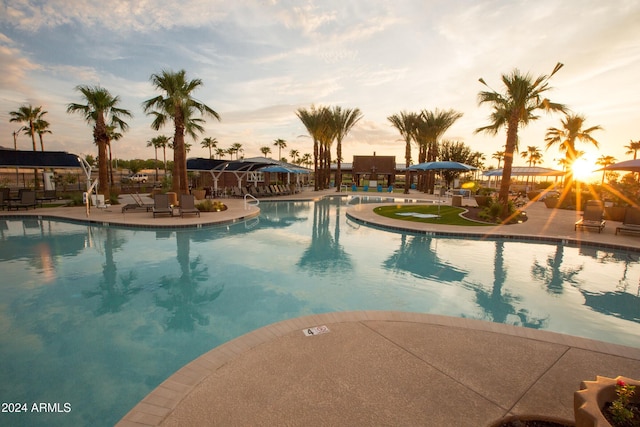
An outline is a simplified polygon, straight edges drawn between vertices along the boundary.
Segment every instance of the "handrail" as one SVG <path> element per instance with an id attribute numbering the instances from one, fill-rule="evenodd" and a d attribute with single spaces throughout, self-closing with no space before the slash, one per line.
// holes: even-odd
<path id="1" fill-rule="evenodd" d="M 256 203 L 254 206 L 258 206 L 259 204 L 259 200 L 251 194 L 248 193 L 244 195 L 244 210 L 247 210 L 248 203 L 250 203 L 247 200 L 248 197 L 252 198 Z"/>

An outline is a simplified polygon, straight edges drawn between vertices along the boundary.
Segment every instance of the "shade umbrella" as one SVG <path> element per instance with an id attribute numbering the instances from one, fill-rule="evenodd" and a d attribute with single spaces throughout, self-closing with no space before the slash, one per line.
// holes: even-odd
<path id="1" fill-rule="evenodd" d="M 634 160 L 629 160 L 616 163 L 609 165 L 599 170 L 615 170 L 635 172 L 640 172 L 640 159 L 632 159 Z"/>
<path id="2" fill-rule="evenodd" d="M 463 163 L 452 161 L 435 161 L 431 162 L 426 162 L 410 166 L 409 168 L 410 170 L 433 171 L 444 171 L 448 170 L 459 171 L 470 171 L 477 170 L 477 168 Z M 440 197 L 438 194 L 438 216 L 440 216 Z"/>
<path id="3" fill-rule="evenodd" d="M 470 171 L 477 170 L 477 168 L 463 163 L 452 161 L 435 161 L 431 162 L 426 162 L 410 166 L 409 170 L 436 171 L 451 170 L 466 171 Z"/>

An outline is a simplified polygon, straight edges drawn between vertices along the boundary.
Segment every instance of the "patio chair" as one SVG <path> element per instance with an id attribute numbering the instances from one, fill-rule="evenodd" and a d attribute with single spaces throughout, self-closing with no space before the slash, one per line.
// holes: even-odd
<path id="1" fill-rule="evenodd" d="M 30 207 L 37 208 L 36 192 L 32 190 L 22 190 L 20 193 L 20 200 L 14 200 L 10 201 L 9 206 L 9 210 L 14 208 L 17 210 L 24 207 L 27 211 Z"/>
<path id="2" fill-rule="evenodd" d="M 145 204 L 141 198 L 140 194 L 136 193 L 131 193 L 130 195 L 135 203 L 131 203 L 127 204 L 122 207 L 122 211 L 123 213 L 129 210 L 133 210 L 144 209 L 148 212 L 152 210 L 155 204 Z"/>
<path id="3" fill-rule="evenodd" d="M 156 194 L 154 198 L 154 205 L 152 209 L 154 218 L 159 215 L 167 215 L 172 216 L 173 210 L 169 202 L 169 194 Z"/>
<path id="4" fill-rule="evenodd" d="M 0 194 L 0 208 L 3 210 L 6 208 L 4 207 L 8 207 L 9 201 L 9 195 L 8 197 L 9 192 L 7 190 L 6 194 L 8 195 L 5 195 L 5 191 L 1 191 Z"/>
<path id="5" fill-rule="evenodd" d="M 194 214 L 200 217 L 200 212 L 195 206 L 195 196 L 191 195 L 184 194 L 180 196 L 180 205 L 179 210 L 181 218 L 185 216 L 183 215 Z"/>
<path id="6" fill-rule="evenodd" d="M 588 201 L 585 207 L 583 214 L 583 218 L 576 222 L 574 226 L 574 230 L 577 230 L 579 228 L 597 228 L 599 233 L 603 230 L 605 226 L 604 213 L 604 209 L 603 204 L 599 201 Z"/>
<path id="7" fill-rule="evenodd" d="M 640 233 L 640 208 L 636 207 L 627 207 L 625 213 L 625 217 L 622 224 L 616 228 L 615 234 L 627 232 L 628 233 Z"/>

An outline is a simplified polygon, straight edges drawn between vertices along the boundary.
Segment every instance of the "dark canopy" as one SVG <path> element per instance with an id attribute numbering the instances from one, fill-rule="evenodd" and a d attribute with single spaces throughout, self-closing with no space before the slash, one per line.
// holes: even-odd
<path id="1" fill-rule="evenodd" d="M 59 151 L 28 151 L 0 148 L 0 167 L 58 168 L 82 168 L 81 159 L 76 155 Z"/>

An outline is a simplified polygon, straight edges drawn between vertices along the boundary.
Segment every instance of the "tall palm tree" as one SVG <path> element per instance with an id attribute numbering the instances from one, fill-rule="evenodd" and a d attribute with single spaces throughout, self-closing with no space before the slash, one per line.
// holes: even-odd
<path id="1" fill-rule="evenodd" d="M 506 127 L 507 135 L 505 149 L 504 165 L 499 195 L 499 200 L 503 209 L 501 217 L 506 218 L 509 213 L 509 193 L 513 156 L 517 148 L 519 126 L 525 126 L 539 118 L 536 114 L 538 110 L 566 112 L 566 106 L 552 102 L 548 99 L 543 97 L 544 93 L 550 89 L 549 80 L 554 74 L 562 68 L 563 64 L 557 63 L 550 75 L 543 75 L 534 79 L 530 74 L 523 75 L 517 68 L 510 74 L 502 74 L 502 81 L 505 91 L 501 93 L 490 88 L 482 78 L 478 80 L 490 90 L 478 93 L 478 101 L 480 105 L 487 103 L 491 106 L 493 110 L 490 116 L 490 124 L 476 129 L 475 133 L 484 132 L 495 135 L 502 129 Z"/>
<path id="2" fill-rule="evenodd" d="M 230 149 L 230 154 L 234 154 L 234 152 L 236 156 L 236 160 L 240 159 L 239 158 L 239 153 L 244 151 L 241 143 L 233 143 Z"/>
<path id="3" fill-rule="evenodd" d="M 497 160 L 498 162 L 497 167 L 499 170 L 501 161 L 504 160 L 505 154 L 505 152 L 503 151 L 497 151 L 492 154 L 492 158 Z"/>
<path id="4" fill-rule="evenodd" d="M 528 163 L 529 167 L 534 166 L 541 161 L 542 157 L 542 153 L 540 151 L 539 147 L 535 146 L 528 146 L 526 151 L 521 151 L 521 157 L 525 159 Z M 526 186 L 528 188 L 529 175 L 527 175 Z"/>
<path id="5" fill-rule="evenodd" d="M 336 191 L 340 192 L 342 176 L 341 172 L 342 150 L 342 141 L 363 116 L 360 110 L 357 108 L 349 109 L 351 108 L 344 109 L 339 106 L 334 106 L 331 112 L 331 125 L 336 143 L 336 166 L 335 181 Z"/>
<path id="6" fill-rule="evenodd" d="M 631 140 L 629 144 L 623 147 L 628 149 L 629 150 L 624 153 L 627 154 L 633 154 L 633 158 L 635 161 L 637 157 L 637 153 L 640 149 L 640 140 L 636 141 L 635 142 Z"/>
<path id="7" fill-rule="evenodd" d="M 152 74 L 150 79 L 154 87 L 165 94 L 143 101 L 143 109 L 146 113 L 155 117 L 151 125 L 152 129 L 159 130 L 169 119 L 173 121 L 175 133 L 173 138 L 174 150 L 174 170 L 172 176 L 172 188 L 174 192 L 188 194 L 188 184 L 186 166 L 186 150 L 184 138 L 186 132 L 195 139 L 196 133 L 204 130 L 201 125 L 204 120 L 192 117 L 195 112 L 220 120 L 219 114 L 205 104 L 193 98 L 193 92 L 203 84 L 201 79 L 186 80 L 186 70 L 174 71 L 164 70 L 159 74 Z"/>
<path id="8" fill-rule="evenodd" d="M 89 86 L 81 85 L 74 88 L 81 94 L 84 104 L 70 103 L 67 107 L 67 113 L 79 113 L 83 115 L 85 120 L 88 124 L 93 125 L 93 131 L 94 141 L 98 148 L 98 161 L 99 175 L 98 192 L 109 197 L 110 191 L 108 176 L 107 147 L 109 141 L 107 126 L 111 125 L 118 128 L 124 132 L 130 127 L 121 117 L 133 117 L 130 111 L 116 107 L 120 102 L 120 97 L 111 95 L 108 90 L 99 86 Z"/>
<path id="9" fill-rule="evenodd" d="M 274 140 L 274 146 L 278 147 L 278 160 L 280 160 L 282 159 L 281 154 L 281 150 L 287 146 L 286 141 L 282 139 L 278 139 Z"/>
<path id="10" fill-rule="evenodd" d="M 260 148 L 261 153 L 263 154 L 266 159 L 267 155 L 267 154 L 271 153 L 271 148 L 268 146 L 264 146 Z"/>
<path id="11" fill-rule="evenodd" d="M 164 169 L 166 175 L 166 148 L 169 143 L 170 139 L 168 136 L 163 135 L 159 135 L 146 142 L 148 147 L 154 147 L 155 157 L 156 172 L 155 181 L 157 182 L 159 178 L 158 175 L 158 168 L 157 164 L 158 160 L 158 149 L 161 148 L 163 149 L 164 157 Z"/>
<path id="12" fill-rule="evenodd" d="M 415 133 L 415 128 L 417 123 L 418 117 L 417 113 L 403 111 L 398 114 L 394 114 L 386 118 L 399 132 L 405 143 L 405 183 L 404 194 L 408 194 L 411 183 L 410 180 L 410 172 L 409 168 L 411 164 L 411 145 L 412 137 Z"/>
<path id="13" fill-rule="evenodd" d="M 109 159 L 108 166 L 110 182 L 111 184 L 114 182 L 113 175 L 113 167 L 112 152 L 111 141 L 117 141 L 124 137 L 122 133 L 117 132 L 115 126 L 111 125 L 108 125 L 107 128 L 108 142 L 107 140 L 108 157 Z"/>
<path id="14" fill-rule="evenodd" d="M 604 184 L 605 175 L 607 171 L 605 168 L 610 165 L 615 163 L 618 160 L 614 157 L 609 155 L 602 155 L 595 161 L 595 165 L 602 166 L 603 170 L 602 180 L 601 181 L 601 185 L 605 185 Z"/>
<path id="15" fill-rule="evenodd" d="M 204 148 L 208 148 L 209 150 L 209 159 L 213 158 L 212 155 L 212 149 L 216 148 L 218 143 L 217 139 L 215 138 L 207 137 L 202 140 L 201 145 Z"/>
<path id="16" fill-rule="evenodd" d="M 216 148 L 215 151 L 216 156 L 220 159 L 223 159 L 224 157 L 228 152 L 226 149 L 220 148 Z"/>
<path id="17" fill-rule="evenodd" d="M 42 107 L 40 106 L 34 108 L 32 105 L 26 105 L 26 104 L 19 107 L 18 111 L 12 111 L 9 113 L 11 117 L 9 122 L 26 123 L 20 130 L 31 137 L 33 146 L 33 151 L 37 151 L 36 144 L 35 135 L 37 132 L 37 127 L 36 123 L 40 120 L 42 120 L 42 116 L 48 112 L 42 111 Z M 39 189 L 38 171 L 36 167 L 34 170 L 34 183 L 35 189 Z"/>
<path id="18" fill-rule="evenodd" d="M 321 164 L 323 161 L 323 148 L 320 144 L 327 139 L 328 130 L 327 126 L 329 111 L 328 107 L 316 107 L 312 105 L 310 109 L 300 108 L 295 112 L 307 130 L 313 141 L 314 176 L 314 190 L 318 191 L 321 187 L 324 181 L 321 175 Z"/>
<path id="19" fill-rule="evenodd" d="M 569 174 L 567 175 L 568 185 L 570 185 L 572 178 L 571 167 L 575 161 L 579 157 L 576 148 L 576 140 L 579 141 L 592 144 L 597 148 L 599 144 L 591 135 L 592 132 L 603 129 L 599 125 L 584 129 L 583 128 L 586 119 L 583 115 L 575 114 L 566 114 L 564 119 L 561 120 L 562 128 L 556 128 L 554 127 L 548 128 L 545 136 L 546 148 L 548 149 L 554 145 L 558 145 L 559 151 L 565 153 L 566 164 L 568 167 Z"/>
<path id="20" fill-rule="evenodd" d="M 41 151 L 44 151 L 43 134 L 52 134 L 52 130 L 49 130 L 50 123 L 41 117 L 48 112 L 45 111 L 41 112 L 34 124 L 36 134 L 38 134 L 41 148 Z"/>
<path id="21" fill-rule="evenodd" d="M 420 115 L 422 120 L 418 123 L 418 131 L 422 133 L 424 154 L 426 162 L 436 161 L 438 156 L 438 146 L 439 140 L 442 136 L 463 114 L 452 109 L 446 110 L 441 110 L 437 109 L 434 111 L 423 110 Z M 429 173 L 423 190 L 434 190 L 435 181 L 433 173 Z"/>
<path id="22" fill-rule="evenodd" d="M 295 164 L 297 164 L 299 159 L 300 154 L 298 150 L 294 149 L 292 149 L 289 154 L 292 160 L 291 162 Z"/>

